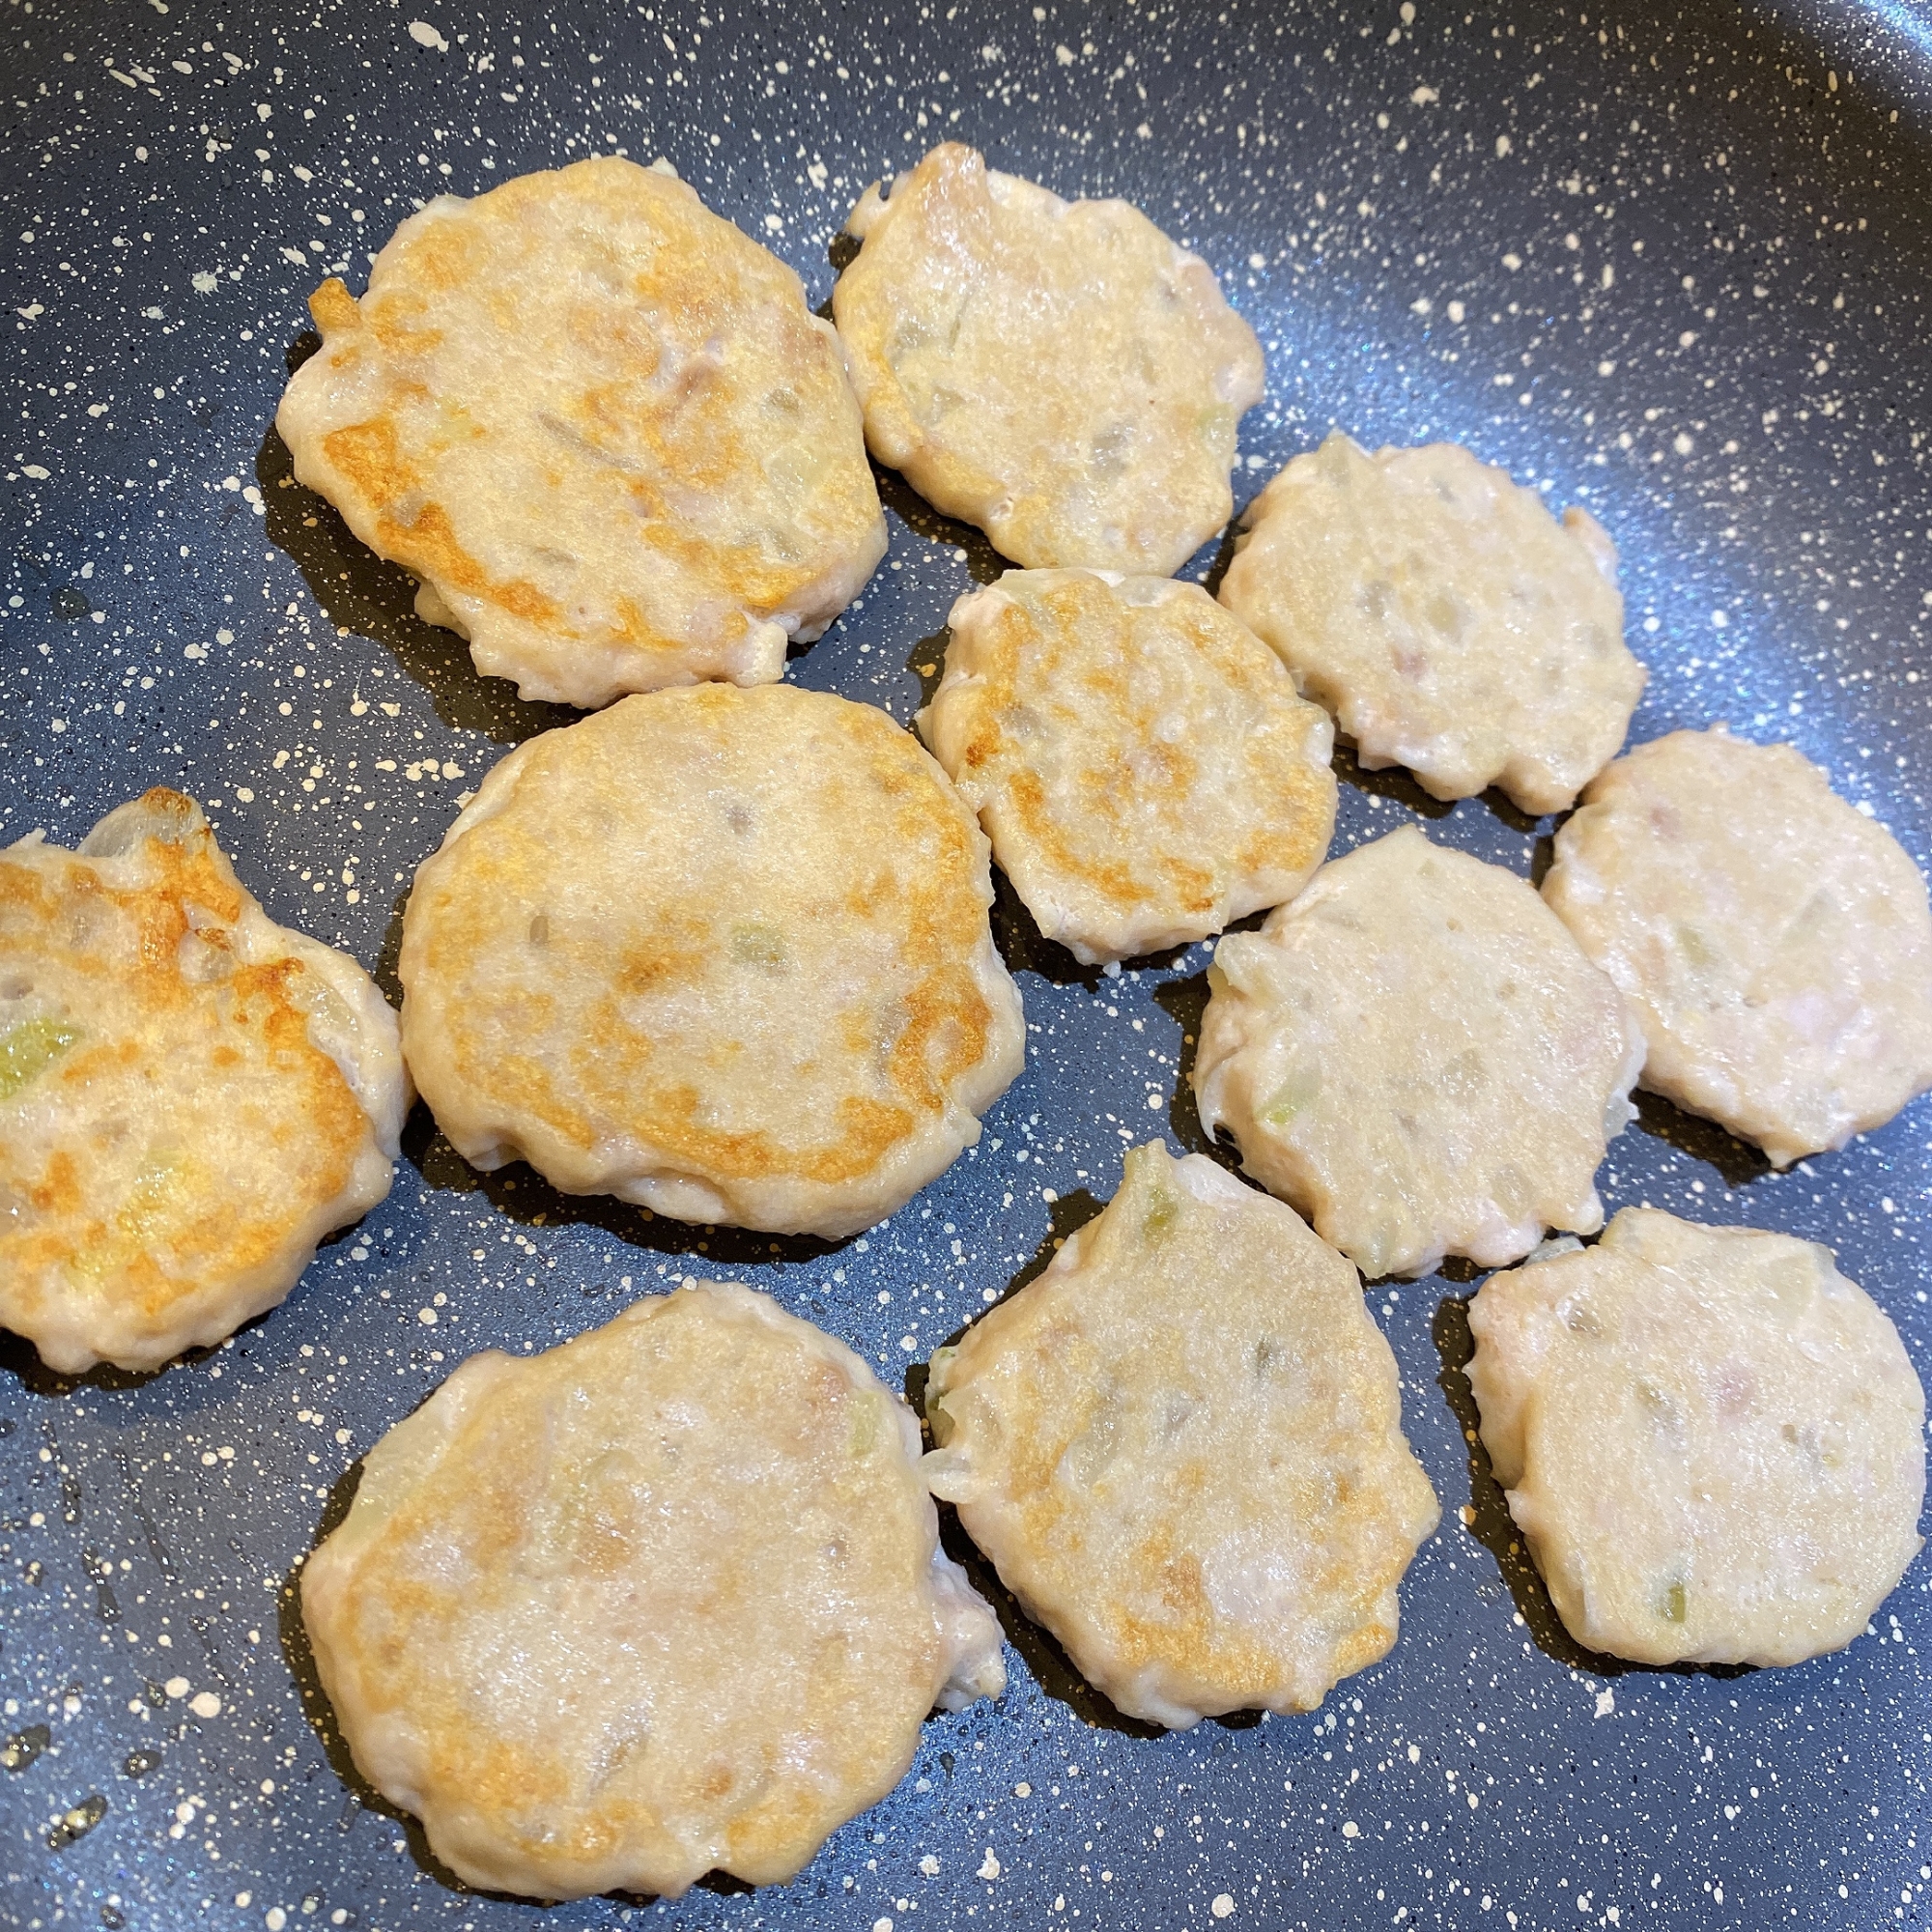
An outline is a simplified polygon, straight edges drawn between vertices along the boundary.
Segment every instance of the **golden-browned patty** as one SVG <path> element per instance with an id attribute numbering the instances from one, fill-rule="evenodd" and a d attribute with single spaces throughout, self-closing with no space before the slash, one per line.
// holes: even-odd
<path id="1" fill-rule="evenodd" d="M 953 605 L 944 680 L 919 724 L 939 759 L 981 818 L 997 858 L 1042 931 L 1089 965 L 1190 943 L 1253 911 L 1290 899 L 1324 858 L 1337 809 L 1330 722 L 1319 706 L 1301 700 L 1275 656 L 1194 583 L 1068 569 L 1013 572 Z"/>
<path id="2" fill-rule="evenodd" d="M 193 800 L 159 787 L 103 817 L 75 853 L 29 837 L 0 852 L 0 1322 L 32 1340 L 50 1368 L 75 1374 L 102 1360 L 134 1370 L 156 1369 L 185 1348 L 213 1344 L 284 1297 L 327 1232 L 356 1218 L 387 1194 L 409 1094 L 393 1014 L 365 972 L 349 956 L 271 923 L 241 884 Z"/>
<path id="3" fill-rule="evenodd" d="M 781 676 L 788 639 L 815 639 L 866 582 L 887 548 L 885 526 L 836 333 L 809 311 L 795 272 L 703 205 L 669 170 L 605 156 L 515 179 L 470 201 L 443 195 L 402 223 L 377 258 L 360 302 L 330 279 L 310 301 L 325 347 L 293 377 L 276 418 L 301 480 L 329 497 L 360 539 L 420 578 L 419 614 L 468 637 L 478 670 L 517 680 L 521 696 L 597 707 L 622 694 L 718 677 L 749 685 Z"/>
<path id="4" fill-rule="evenodd" d="M 1549 1227 L 1593 1234 L 1604 1216 L 1593 1179 L 1609 1141 L 1634 1114 L 1627 1097 L 1643 1059 L 1642 1036 L 1616 986 L 1590 962 L 1524 879 L 1404 828 L 1329 863 L 1256 934 L 1233 933 L 1218 943 L 1193 1078 L 1203 1125 L 1234 1132 L 1247 1171 L 1309 1217 L 1317 1231 L 1372 1275 L 1426 1273 L 1451 1253 L 1497 1267 L 1527 1255 Z"/>
<path id="5" fill-rule="evenodd" d="M 979 525 L 1002 552 L 1026 567 L 1088 566 L 1166 576 L 1228 521 L 1238 418 L 1264 395 L 1264 357 L 1250 327 L 1226 304 L 1211 270 L 1123 201 L 1065 201 L 1037 185 L 989 169 L 975 150 L 950 142 L 934 149 L 885 193 L 874 183 L 847 220 L 863 248 L 836 284 L 832 300 L 873 451 L 946 514 Z"/>
<path id="6" fill-rule="evenodd" d="M 1439 1517 L 1433 1490 L 1401 1433 L 1398 1364 L 1364 1303 L 1356 1271 L 1288 1209 L 1197 1154 L 1177 1161 L 1156 1142 L 1129 1151 L 1120 1190 L 1102 1213 L 1066 1241 L 1046 1272 L 933 1358 L 925 1404 L 940 1447 L 926 1458 L 927 1474 L 1030 1613 L 1054 1632 L 1081 1671 L 1126 1714 L 1172 1727 L 1236 1709 L 1312 1710 L 1334 1683 L 1383 1657 L 1397 1638 L 1399 1580 Z"/>
<path id="7" fill-rule="evenodd" d="M 1629 996 L 1649 1042 L 1642 1085 L 1754 1142 L 1780 1167 L 1881 1125 L 1932 1082 L 1932 920 L 1924 879 L 1891 834 L 1832 792 L 1828 777 L 1789 745 L 1754 746 L 1719 727 L 1656 739 L 1610 765 L 1587 790 L 1582 808 L 1560 829 L 1543 895 L 1590 956 Z"/>
<path id="8" fill-rule="evenodd" d="M 936 1512 L 920 1471 L 918 1421 L 846 1347 L 745 1287 L 706 1284 L 639 1301 L 609 1324 L 534 1358 L 474 1355 L 371 1452 L 351 1512 L 305 1566 L 301 1606 L 321 1676 L 358 1768 L 384 1796 L 420 1816 L 436 1855 L 469 1884 L 557 1899 L 618 1889 L 676 1896 L 713 1868 L 759 1885 L 790 1879 L 836 1827 L 886 1795 L 907 1770 L 926 1713 L 998 1695 L 1006 1679 L 995 1617 L 938 1546 Z"/>
<path id="9" fill-rule="evenodd" d="M 1619 749 L 1647 674 L 1622 642 L 1622 611 L 1611 540 L 1586 512 L 1572 508 L 1559 524 L 1537 494 L 1456 444 L 1382 449 L 1371 457 L 1338 430 L 1314 452 L 1294 457 L 1253 503 L 1220 599 L 1280 654 L 1303 692 L 1329 709 L 1368 768 L 1406 765 L 1434 796 L 1453 800 L 1497 784 L 1526 812 L 1561 811 Z"/>
<path id="10" fill-rule="evenodd" d="M 1858 1635 L 1921 1547 L 1918 1521 L 1925 1487 L 1924 1395 L 1892 1323 L 1861 1290 L 1837 1272 L 1829 1249 L 1774 1232 L 1696 1226 L 1658 1210 L 1622 1210 L 1596 1247 L 1542 1261 L 1488 1281 L 1469 1307 L 1476 1350 L 1467 1370 L 1494 1470 L 1568 1630 L 1590 1648 L 1658 1665 L 1687 1662 L 1785 1664 L 1841 1647 Z"/>
<path id="11" fill-rule="evenodd" d="M 989 848 L 970 810 L 918 742 L 876 708 L 789 686 L 711 685 L 634 696 L 596 717 L 530 741 L 501 761 L 416 878 L 401 943 L 404 1051 L 445 1134 L 464 1156 L 487 1169 L 522 1156 L 568 1192 L 609 1192 L 686 1220 L 841 1236 L 887 1216 L 979 1137 L 979 1115 L 1018 1074 L 1024 1050 L 1019 997 L 991 942 Z"/>

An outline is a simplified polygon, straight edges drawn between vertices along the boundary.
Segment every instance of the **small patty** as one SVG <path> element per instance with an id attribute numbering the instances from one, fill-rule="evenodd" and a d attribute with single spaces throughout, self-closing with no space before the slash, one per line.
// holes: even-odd
<path id="1" fill-rule="evenodd" d="M 1236 919 L 1292 897 L 1324 857 L 1336 810 L 1331 726 L 1321 707 L 1302 701 L 1272 653 L 1193 583 L 1071 570 L 1013 572 L 953 605 L 944 680 L 919 724 L 937 756 L 980 816 L 998 861 L 1043 933 L 1091 965 L 1201 940 Z"/>
<path id="2" fill-rule="evenodd" d="M 621 695 L 715 677 L 748 685 L 781 677 L 788 639 L 813 639 L 863 586 L 886 550 L 885 525 L 836 333 L 809 310 L 796 273 L 700 202 L 669 170 L 608 156 L 514 179 L 472 200 L 441 195 L 401 224 L 377 258 L 359 303 L 337 279 L 325 282 L 309 304 L 325 346 L 293 376 L 276 417 L 300 480 L 328 497 L 360 540 L 420 578 L 419 615 L 465 635 L 479 671 L 515 680 L 522 697 L 598 707 Z"/>
<path id="3" fill-rule="evenodd" d="M 985 1316 L 932 1362 L 925 1402 L 939 1448 L 925 1459 L 928 1477 L 1031 1614 L 1053 1633 L 1087 1677 L 1128 1715 L 1176 1728 L 1235 1709 L 1313 1710 L 1334 1683 L 1383 1657 L 1397 1638 L 1399 1580 L 1439 1516 L 1434 1492 L 1401 1433 L 1398 1365 L 1366 1308 L 1356 1271 L 1287 1209 L 1197 1154 L 1177 1161 L 1155 1142 L 1128 1152 L 1121 1188 L 1102 1213 L 1070 1237 L 1041 1277 Z"/>
<path id="4" fill-rule="evenodd" d="M 405 1054 L 444 1133 L 465 1158 L 487 1170 L 523 1157 L 566 1192 L 613 1194 L 681 1219 L 839 1237 L 887 1216 L 979 1138 L 978 1118 L 1021 1070 L 1024 1034 L 1018 994 L 992 946 L 989 848 L 973 816 L 930 756 L 882 710 L 793 687 L 709 685 L 631 697 L 597 716 L 530 741 L 501 760 L 415 879 L 400 948 Z"/>
<path id="5" fill-rule="evenodd" d="M 133 1371 L 157 1368 L 186 1348 L 213 1344 L 284 1298 L 328 1232 L 357 1218 L 387 1194 L 409 1095 L 394 1016 L 367 974 L 351 957 L 270 922 L 238 880 L 194 800 L 158 786 L 102 818 L 76 852 L 46 844 L 38 833 L 0 851 L 0 1321 L 33 1341 L 49 1368 L 75 1375 L 103 1360 Z"/>
<path id="6" fill-rule="evenodd" d="M 1610 765 L 1586 792 L 1583 807 L 1560 829 L 1543 895 L 1582 947 L 1630 998 L 1649 1043 L 1641 1084 L 1761 1147 L 1777 1167 L 1881 1125 L 1932 1083 L 1932 921 L 1924 879 L 1890 834 L 1832 792 L 1827 776 L 1789 745 L 1754 746 L 1719 727 L 1656 739 Z"/>
<path id="7" fill-rule="evenodd" d="M 1587 1647 L 1645 1662 L 1787 1664 L 1842 1647 L 1860 1634 L 1922 1545 L 1917 1525 L 1924 1491 L 1924 1395 L 1892 1323 L 1863 1291 L 1837 1272 L 1829 1249 L 1774 1232 L 1696 1226 L 1659 1210 L 1623 1209 L 1598 1245 L 1491 1278 L 1469 1307 L 1477 1349 L 1467 1370 L 1494 1470 L 1568 1631 Z"/>
<path id="8" fill-rule="evenodd" d="M 436 1855 L 469 1885 L 561 1900 L 613 1889 L 676 1896 L 713 1868 L 759 1885 L 789 1880 L 836 1827 L 886 1795 L 909 1767 L 926 1713 L 998 1695 L 1006 1681 L 997 1621 L 938 1545 L 936 1512 L 920 1473 L 918 1422 L 846 1347 L 744 1287 L 706 1284 L 639 1301 L 609 1324 L 534 1358 L 476 1354 L 371 1451 L 352 1510 L 304 1568 L 301 1607 L 321 1676 L 358 1768 L 386 1798 L 420 1817 Z"/>
<path id="9" fill-rule="evenodd" d="M 1621 747 L 1647 672 L 1624 646 L 1614 546 L 1591 517 L 1573 507 L 1559 524 L 1536 494 L 1455 444 L 1383 449 L 1371 456 L 1338 430 L 1314 452 L 1294 457 L 1252 504 L 1219 596 L 1288 664 L 1303 693 L 1326 706 L 1367 768 L 1404 765 L 1438 799 L 1471 796 L 1495 783 L 1530 814 L 1560 811 Z"/>
<path id="10" fill-rule="evenodd" d="M 1496 1267 L 1526 1255 L 1551 1227 L 1591 1234 L 1604 1220 L 1593 1179 L 1609 1141 L 1634 1115 L 1627 1096 L 1642 1060 L 1642 1038 L 1615 985 L 1592 965 L 1525 880 L 1405 828 L 1331 862 L 1256 934 L 1232 934 L 1218 944 L 1193 1077 L 1203 1126 L 1232 1130 L 1248 1172 L 1295 1208 L 1370 1276 L 1425 1274 L 1452 1253 Z"/>
<path id="11" fill-rule="evenodd" d="M 974 149 L 947 142 L 890 185 L 868 187 L 845 225 L 864 245 L 834 287 L 833 303 L 875 458 L 897 470 L 943 513 L 980 526 L 1004 554 L 1028 568 L 1083 566 L 1167 576 L 1229 520 L 1237 421 L 1264 393 L 1264 358 L 1251 327 L 1225 303 L 1212 270 L 1122 200 L 1065 202 L 1039 185 L 989 169 Z"/>

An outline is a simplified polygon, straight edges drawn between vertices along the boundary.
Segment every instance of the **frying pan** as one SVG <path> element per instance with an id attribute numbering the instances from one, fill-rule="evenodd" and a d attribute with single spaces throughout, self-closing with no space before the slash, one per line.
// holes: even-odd
<path id="1" fill-rule="evenodd" d="M 841 218 L 864 185 L 949 136 L 1066 194 L 1124 194 L 1208 258 L 1269 349 L 1269 401 L 1245 420 L 1237 498 L 1336 422 L 1369 444 L 1452 438 L 1604 521 L 1622 546 L 1631 642 L 1652 668 L 1634 739 L 1722 718 L 1749 737 L 1792 739 L 1926 863 L 1932 580 L 1932 19 L 1914 6 L 1521 7 L 1044 4 L 619 5 L 230 8 L 206 0 L 18 0 L 3 23 L 0 835 L 75 840 L 107 807 L 158 781 L 197 794 L 270 915 L 349 948 L 390 982 L 406 883 L 495 757 L 567 715 L 517 703 L 290 474 L 270 419 L 290 365 L 312 349 L 302 298 L 331 270 L 360 288 L 370 251 L 419 202 L 596 152 L 659 155 L 827 297 Z M 0 1918 L 16 1926 L 510 1929 L 543 1908 L 461 1889 L 351 1768 L 319 1696 L 290 1589 L 302 1555 L 347 1507 L 358 1457 L 474 1349 L 549 1347 L 687 1274 L 742 1277 L 846 1339 L 896 1384 L 1113 1192 L 1127 1144 L 1203 1145 L 1184 1090 L 1208 949 L 1105 975 L 1081 970 L 1003 895 L 996 926 L 1027 1003 L 1030 1061 L 975 1151 L 870 1236 L 837 1246 L 688 1228 L 464 1166 L 417 1112 L 390 1202 L 327 1245 L 285 1305 L 219 1349 L 149 1378 L 55 1378 L 10 1342 L 0 1373 Z M 977 1565 L 1012 1641 L 1007 1697 L 927 1724 L 914 1771 L 782 1889 L 711 1882 L 675 1904 L 611 1897 L 554 1911 L 548 1923 L 703 1926 L 1860 1927 L 1921 1923 L 1932 1866 L 1932 1618 L 1923 1558 L 1849 1650 L 1786 1671 L 1646 1671 L 1577 1651 L 1555 1624 L 1471 1433 L 1465 1272 L 1369 1291 L 1402 1365 L 1406 1427 L 1444 1503 L 1444 1525 L 1408 1576 L 1398 1648 L 1310 1715 L 1153 1735 L 1108 1710 Z M 1715 1129 L 1649 1100 L 1605 1168 L 1605 1198 L 1820 1238 L 1891 1314 L 1926 1373 L 1929 1107 L 1783 1177 Z M 950 601 L 999 562 L 887 475 L 891 560 L 790 676 L 912 714 L 935 681 Z M 1449 808 L 1346 760 L 1338 850 L 1403 823 L 1534 874 L 1551 831 L 1487 798 Z"/>

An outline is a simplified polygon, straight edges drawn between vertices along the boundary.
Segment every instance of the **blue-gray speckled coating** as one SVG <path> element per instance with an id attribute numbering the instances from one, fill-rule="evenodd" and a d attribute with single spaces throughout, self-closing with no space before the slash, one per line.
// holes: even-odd
<path id="1" fill-rule="evenodd" d="M 1905 0 L 1860 14 L 1808 0 L 1802 18 L 1702 2 L 1668 26 L 1529 1 L 1499 26 L 1457 9 L 971 5 L 471 8 L 40 2 L 0 25 L 0 837 L 42 825 L 64 842 L 151 781 L 196 792 L 269 910 L 390 973 L 403 886 L 494 757 L 550 722 L 410 614 L 410 589 L 298 488 L 269 427 L 311 288 L 331 268 L 359 287 L 369 251 L 418 199 L 610 148 L 668 156 L 707 200 L 788 258 L 823 300 L 831 238 L 862 187 L 950 134 L 1064 193 L 1125 193 L 1214 265 L 1270 350 L 1271 401 L 1245 422 L 1239 497 L 1336 422 L 1368 443 L 1451 437 L 1600 516 L 1622 547 L 1632 643 L 1653 668 L 1635 736 L 1723 719 L 1749 735 L 1790 735 L 1926 861 L 1932 413 L 1924 351 L 1932 279 L 1932 32 Z M 882 1230 L 838 1247 L 696 1235 L 599 1202 L 561 1202 L 522 1170 L 480 1182 L 417 1120 L 391 1202 L 327 1249 L 286 1305 L 218 1351 L 148 1379 L 56 1384 L 13 1344 L 0 1377 L 0 1922 L 10 1926 L 510 1929 L 538 1908 L 458 1891 L 425 1861 L 420 1835 L 345 1781 L 288 1595 L 295 1565 L 344 1504 L 355 1459 L 472 1349 L 545 1347 L 683 1273 L 740 1273 L 901 1377 L 1112 1191 L 1130 1139 L 1200 1144 L 1180 1087 L 1208 951 L 1107 980 L 1044 950 L 1008 899 L 1001 933 L 1029 1003 L 1031 1068 L 989 1116 L 985 1141 Z M 1151 1737 L 1110 1720 L 1021 1623 L 1005 1702 L 931 1722 L 914 1776 L 784 1890 L 572 1906 L 558 1925 L 1011 1926 L 1861 1927 L 1923 1922 L 1932 1624 L 1924 1558 L 1848 1653 L 1779 1673 L 1656 1674 L 1576 1653 L 1560 1635 L 1466 1435 L 1464 1283 L 1435 1280 L 1373 1294 L 1405 1374 L 1406 1428 L 1444 1500 L 1447 1525 L 1410 1572 L 1400 1646 L 1309 1719 Z M 1789 1230 L 1830 1242 L 1927 1362 L 1932 1107 L 1779 1179 L 1725 1138 L 1650 1102 L 1605 1169 L 1605 1201 Z M 887 480 L 894 552 L 871 587 L 791 674 L 912 714 L 940 666 L 943 612 L 994 560 Z M 1435 836 L 1527 871 L 1547 828 L 1346 768 L 1339 849 L 1423 815 Z"/>

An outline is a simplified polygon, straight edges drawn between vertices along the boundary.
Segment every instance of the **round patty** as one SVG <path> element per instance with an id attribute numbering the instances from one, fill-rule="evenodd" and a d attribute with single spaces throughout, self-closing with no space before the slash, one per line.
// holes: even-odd
<path id="1" fill-rule="evenodd" d="M 74 852 L 31 836 L 0 852 L 0 1321 L 33 1341 L 50 1368 L 74 1375 L 104 1359 L 128 1370 L 154 1370 L 188 1347 L 212 1345 L 284 1298 L 328 1232 L 357 1218 L 387 1194 L 409 1095 L 394 1016 L 369 976 L 349 956 L 271 923 L 241 884 L 193 800 L 158 787 L 105 816 Z"/>
<path id="2" fill-rule="evenodd" d="M 670 171 L 606 156 L 515 179 L 472 200 L 441 195 L 401 224 L 377 258 L 360 302 L 332 278 L 310 300 L 325 346 L 293 376 L 276 417 L 300 480 L 328 497 L 359 539 L 420 578 L 419 615 L 464 634 L 479 671 L 515 680 L 522 697 L 599 707 L 620 695 L 718 677 L 748 685 L 781 677 L 789 639 L 815 639 L 865 583 L 886 550 L 886 528 L 835 331 L 810 313 L 796 273 L 702 204 Z"/>
<path id="3" fill-rule="evenodd" d="M 1336 810 L 1331 724 L 1320 707 L 1301 700 L 1273 654 L 1195 584 L 1071 570 L 1012 572 L 953 605 L 944 677 L 919 726 L 990 836 L 995 856 L 1042 931 L 1090 965 L 1189 943 L 1293 895 L 1325 855 Z"/>
<path id="4" fill-rule="evenodd" d="M 1046 1271 L 934 1358 L 925 1402 L 939 1448 L 925 1460 L 929 1478 L 1030 1613 L 1051 1630 L 1085 1675 L 1129 1716 L 1177 1728 L 1232 1709 L 1312 1710 L 1336 1681 L 1382 1658 L 1397 1638 L 1399 1580 L 1439 1517 L 1435 1494 L 1401 1433 L 1398 1365 L 1367 1310 L 1356 1271 L 1287 1209 L 1198 1154 L 1177 1161 L 1156 1142 L 1129 1151 L 1120 1190 L 1101 1214 L 1067 1240 Z"/>
<path id="5" fill-rule="evenodd" d="M 1193 1077 L 1203 1125 L 1232 1130 L 1247 1171 L 1311 1219 L 1317 1231 L 1372 1276 L 1426 1274 L 1451 1252 L 1495 1267 L 1521 1258 L 1553 1227 L 1591 1234 L 1604 1219 L 1593 1179 L 1610 1139 L 1634 1115 L 1627 1096 L 1642 1060 L 1642 1038 L 1615 985 L 1590 963 L 1525 880 L 1406 828 L 1331 862 L 1257 933 L 1228 935 L 1217 948 Z"/>
<path id="6" fill-rule="evenodd" d="M 938 1546 L 936 1514 L 919 1470 L 919 1424 L 846 1347 L 744 1287 L 708 1284 L 641 1300 L 607 1325 L 531 1359 L 479 1353 L 374 1448 L 348 1517 L 306 1564 L 300 1598 L 319 1671 L 358 1768 L 385 1797 L 420 1817 L 436 1855 L 469 1885 L 557 1899 L 615 1889 L 676 1896 L 713 1868 L 759 1885 L 789 1880 L 836 1827 L 886 1795 L 908 1768 L 926 1713 L 998 1695 L 1006 1681 L 997 1621 Z"/>
<path id="7" fill-rule="evenodd" d="M 1829 1249 L 1776 1233 L 1691 1225 L 1660 1210 L 1623 1209 L 1597 1245 L 1490 1279 L 1469 1307 L 1476 1350 L 1468 1370 L 1492 1463 L 1567 1629 L 1590 1648 L 1645 1662 L 1790 1663 L 1844 1646 L 1859 1634 L 1922 1545 L 1917 1526 L 1924 1491 L 1924 1395 L 1892 1323 L 1863 1291 L 1837 1272 Z"/>
<path id="8" fill-rule="evenodd" d="M 1029 569 L 1077 565 L 1168 575 L 1230 519 L 1237 421 L 1264 393 L 1264 357 L 1250 327 L 1227 306 L 1211 270 L 1122 200 L 1066 202 L 1037 185 L 989 169 L 974 149 L 947 142 L 883 191 L 869 186 L 845 224 L 864 245 L 834 287 L 833 307 L 864 412 L 868 446 L 944 513 L 980 526 L 1003 553 Z"/>
<path id="9" fill-rule="evenodd" d="M 486 1170 L 522 1157 L 569 1193 L 611 1193 L 681 1219 L 840 1237 L 887 1216 L 979 1137 L 978 1117 L 1021 1070 L 1024 1032 L 1018 994 L 991 942 L 989 848 L 972 814 L 927 753 L 881 710 L 795 687 L 710 685 L 633 696 L 595 717 L 530 741 L 501 760 L 417 875 L 402 933 L 403 1043 L 416 1080 L 454 1148 Z"/>
<path id="10" fill-rule="evenodd" d="M 1889 833 L 1832 792 L 1827 776 L 1790 746 L 1750 745 L 1719 728 L 1678 732 L 1637 748 L 1592 782 L 1582 808 L 1560 829 L 1543 895 L 1587 952 L 1629 996 L 1649 1042 L 1642 1085 L 1760 1145 L 1778 1167 L 1882 1124 L 1932 1082 L 1932 914 L 1919 871 Z"/>
<path id="11" fill-rule="evenodd" d="M 1559 524 L 1536 494 L 1455 444 L 1383 449 L 1371 456 L 1338 430 L 1314 452 L 1294 457 L 1253 503 L 1220 598 L 1279 653 L 1304 693 L 1326 706 L 1367 768 L 1404 765 L 1438 799 L 1471 796 L 1496 783 L 1527 813 L 1559 812 L 1620 748 L 1647 673 L 1624 646 L 1614 546 L 1591 517 L 1573 507 Z"/>

